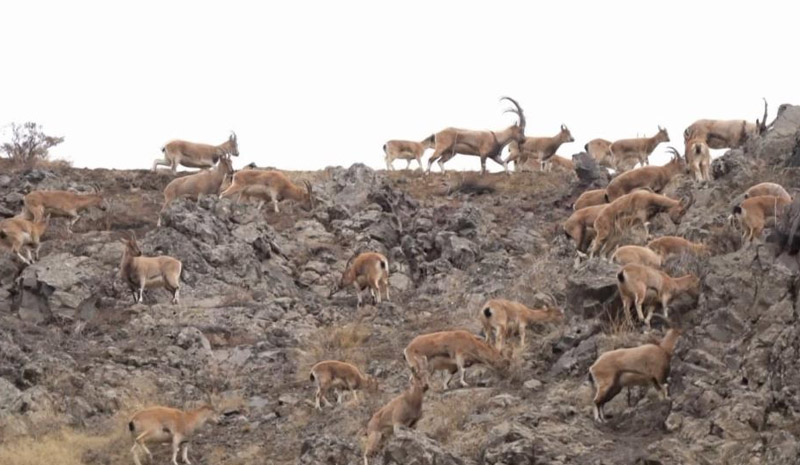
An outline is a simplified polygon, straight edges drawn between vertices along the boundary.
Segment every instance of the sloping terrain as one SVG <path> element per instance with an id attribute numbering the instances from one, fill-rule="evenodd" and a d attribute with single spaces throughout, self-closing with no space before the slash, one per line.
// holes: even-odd
<path id="1" fill-rule="evenodd" d="M 388 442 L 375 464 L 561 464 L 795 463 L 800 453 L 800 389 L 797 258 L 785 251 L 785 225 L 765 244 L 745 250 L 725 219 L 748 186 L 763 181 L 779 182 L 789 189 L 800 187 L 796 171 L 800 107 L 784 106 L 769 134 L 714 161 L 714 183 L 701 186 L 682 176 L 666 189 L 669 196 L 694 196 L 692 208 L 678 227 L 659 217 L 652 228 L 655 235 L 676 234 L 712 245 L 714 256 L 701 260 L 679 260 L 668 265 L 674 274 L 691 271 L 704 279 L 700 299 L 679 298 L 672 309 L 684 330 L 673 359 L 669 400 L 661 400 L 654 390 L 634 390 L 630 407 L 623 392 L 605 408 L 612 420 L 603 426 L 593 423 L 587 370 L 599 353 L 652 340 L 652 335 L 626 331 L 619 322 L 614 266 L 598 259 L 574 267 L 574 248 L 558 227 L 571 213 L 570 204 L 586 188 L 572 173 L 524 173 L 479 177 L 461 173 L 376 172 L 362 165 L 291 174 L 294 180 L 310 180 L 321 200 L 312 212 L 286 201 L 280 213 L 207 197 L 198 202 L 176 201 L 165 213 L 163 227 L 155 229 L 163 189 L 172 177 L 165 173 L 58 168 L 0 173 L 0 215 L 19 212 L 23 195 L 33 189 L 101 190 L 109 198 L 109 211 L 90 210 L 69 234 L 63 220 L 52 220 L 37 264 L 24 268 L 5 253 L 0 262 L 0 463 L 130 464 L 127 417 L 140 406 L 159 404 L 189 407 L 212 393 L 219 395 L 225 415 L 219 424 L 207 426 L 192 441 L 193 464 L 361 464 L 362 437 L 370 414 L 407 386 L 408 373 L 401 351 L 416 334 L 461 327 L 478 333 L 477 310 L 490 297 L 503 297 L 534 305 L 550 294 L 566 309 L 566 322 L 537 329 L 506 374 L 475 365 L 467 371 L 470 387 L 442 391 L 439 381 L 425 395 L 424 416 L 415 431 L 403 430 Z M 145 304 L 135 305 L 128 289 L 117 277 L 122 248 L 120 233 L 134 230 L 145 255 L 169 254 L 183 261 L 182 304 L 173 307 L 165 290 L 149 291 Z M 323 359 L 347 359 L 380 379 L 381 390 L 355 405 L 348 403 L 319 412 L 313 409 L 309 367 Z M 358 308 L 351 290 L 327 296 L 354 252 L 378 250 L 390 258 L 392 301 Z M 168 447 L 153 447 L 158 461 L 168 461 Z"/>

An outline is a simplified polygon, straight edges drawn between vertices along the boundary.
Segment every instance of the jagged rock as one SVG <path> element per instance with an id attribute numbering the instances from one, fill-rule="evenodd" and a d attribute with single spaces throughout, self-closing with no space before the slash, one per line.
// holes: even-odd
<path id="1" fill-rule="evenodd" d="M 503 422 L 490 431 L 488 440 L 481 455 L 483 464 L 490 465 L 522 465 L 537 464 L 534 442 L 536 436 L 534 431 L 518 423 Z"/>
<path id="2" fill-rule="evenodd" d="M 437 442 L 418 431 L 401 427 L 388 440 L 382 452 L 382 459 L 380 463 L 384 465 L 461 465 L 465 463 L 463 459 L 448 452 Z"/>
<path id="3" fill-rule="evenodd" d="M 475 243 L 452 232 L 447 231 L 437 233 L 435 241 L 437 247 L 441 252 L 442 258 L 450 262 L 457 268 L 462 269 L 466 269 L 476 261 L 478 254 L 478 248 Z"/>
<path id="4" fill-rule="evenodd" d="M 616 275 L 619 270 L 618 266 L 600 259 L 588 260 L 581 268 L 567 277 L 567 306 L 571 314 L 580 315 L 584 318 L 593 318 L 612 305 L 617 296 L 617 282 Z"/>
<path id="5" fill-rule="evenodd" d="M 361 451 L 358 446 L 350 442 L 345 441 L 338 437 L 326 435 L 314 435 L 305 439 L 302 444 L 299 460 L 299 464 L 304 465 L 317 465 L 321 464 L 330 465 L 349 465 L 358 463 L 362 463 Z"/>
<path id="6" fill-rule="evenodd" d="M 10 382 L 4 378 L 0 377 L 0 410 L 7 413 L 17 401 L 21 394 L 21 392 Z"/>
<path id="7" fill-rule="evenodd" d="M 595 159 L 585 152 L 581 152 L 572 156 L 572 159 L 575 165 L 575 171 L 578 177 L 583 190 L 587 190 L 591 187 L 601 188 L 606 186 L 609 181 L 608 171 L 597 163 Z"/>

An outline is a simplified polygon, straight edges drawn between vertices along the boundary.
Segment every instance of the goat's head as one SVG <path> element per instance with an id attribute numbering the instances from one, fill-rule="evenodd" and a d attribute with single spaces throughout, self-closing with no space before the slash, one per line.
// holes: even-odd
<path id="1" fill-rule="evenodd" d="M 132 231 L 126 235 L 128 236 L 120 239 L 120 241 L 126 246 L 126 251 L 130 256 L 135 257 L 141 256 L 142 254 L 135 237 L 135 235 Z"/>
<path id="2" fill-rule="evenodd" d="M 507 100 L 512 103 L 515 107 L 515 109 L 509 109 L 505 111 L 515 113 L 518 117 L 518 122 L 513 126 L 512 139 L 517 141 L 521 143 L 524 141 L 525 136 L 524 132 L 526 124 L 526 120 L 522 109 L 518 103 L 513 99 L 509 97 L 503 97 L 499 100 Z"/>
<path id="3" fill-rule="evenodd" d="M 658 128 L 658 132 L 655 138 L 661 142 L 670 142 L 669 136 L 666 128 L 662 128 L 659 124 Z"/>
<path id="4" fill-rule="evenodd" d="M 234 171 L 233 168 L 231 159 L 227 156 L 224 156 L 220 159 L 218 167 L 222 172 L 226 173 L 226 176 Z"/>
<path id="5" fill-rule="evenodd" d="M 559 136 L 560 140 L 565 143 L 572 142 L 574 142 L 574 139 L 569 130 L 565 124 L 561 124 Z"/>
<path id="6" fill-rule="evenodd" d="M 768 116 L 768 111 L 767 102 L 764 97 L 764 112 L 763 117 L 760 121 L 756 118 L 756 131 L 758 135 L 764 134 L 767 129 L 766 120 Z"/>
<path id="7" fill-rule="evenodd" d="M 683 217 L 687 212 L 690 207 L 694 202 L 694 197 L 690 194 L 688 198 L 683 198 L 673 207 L 668 210 L 668 213 L 670 218 L 675 225 L 680 224 Z"/>
<path id="8" fill-rule="evenodd" d="M 238 143 L 238 139 L 234 131 L 231 131 L 231 135 L 229 137 L 228 141 L 226 142 L 227 146 L 227 151 L 230 155 L 239 157 Z"/>
<path id="9" fill-rule="evenodd" d="M 348 285 L 348 273 L 350 270 L 351 264 L 358 254 L 354 254 L 347 262 L 344 270 L 340 278 L 333 283 L 330 288 L 329 297 L 330 298 L 332 297 L 341 290 Z"/>
<path id="10" fill-rule="evenodd" d="M 669 146 L 667 150 L 672 156 L 671 160 L 667 163 L 680 167 L 680 172 L 687 174 L 691 174 L 691 168 L 686 162 L 686 158 L 680 154 L 680 153 L 675 147 Z"/>
<path id="11" fill-rule="evenodd" d="M 313 187 L 309 181 L 304 181 L 304 185 L 306 189 L 305 195 L 307 204 L 307 209 L 310 211 L 314 209 L 316 202 L 313 191 Z"/>
<path id="12" fill-rule="evenodd" d="M 371 392 L 377 392 L 379 389 L 379 383 L 378 379 L 372 376 L 367 376 L 366 379 L 366 389 Z"/>

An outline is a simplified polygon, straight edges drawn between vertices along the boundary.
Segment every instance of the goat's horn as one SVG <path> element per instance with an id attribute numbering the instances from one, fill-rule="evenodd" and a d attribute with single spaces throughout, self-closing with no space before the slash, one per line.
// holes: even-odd
<path id="1" fill-rule="evenodd" d="M 514 99 L 510 97 L 505 96 L 500 99 L 501 100 L 507 100 L 513 104 L 516 108 L 519 119 L 519 125 L 521 128 L 525 128 L 526 122 L 524 115 L 524 113 L 521 107 Z"/>

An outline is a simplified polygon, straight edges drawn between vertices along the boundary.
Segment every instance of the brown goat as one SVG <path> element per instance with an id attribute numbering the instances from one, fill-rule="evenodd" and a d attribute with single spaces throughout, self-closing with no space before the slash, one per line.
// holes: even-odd
<path id="1" fill-rule="evenodd" d="M 668 133 L 666 129 L 659 126 L 657 135 L 647 138 L 640 138 L 624 139 L 613 142 L 609 148 L 611 152 L 617 168 L 621 170 L 631 161 L 633 162 L 632 167 L 638 162 L 642 167 L 649 164 L 648 157 L 654 150 L 658 144 L 670 141 Z"/>
<path id="2" fill-rule="evenodd" d="M 426 334 L 415 337 L 404 350 L 404 356 L 414 376 L 422 378 L 427 382 L 430 371 L 429 361 L 434 357 L 446 357 L 457 364 L 461 386 L 468 386 L 464 379 L 465 374 L 464 367 L 469 363 L 481 363 L 486 364 L 496 369 L 505 370 L 509 365 L 509 353 L 497 350 L 478 337 L 467 331 L 459 330 L 445 331 Z"/>
<path id="3" fill-rule="evenodd" d="M 596 235 L 591 247 L 590 258 L 599 252 L 605 257 L 611 249 L 618 232 L 639 222 L 644 228 L 649 237 L 648 221 L 659 213 L 664 212 L 668 213 L 673 223 L 678 224 L 693 202 L 692 197 L 688 200 L 674 200 L 668 197 L 642 190 L 637 190 L 619 198 L 604 208 L 598 216 L 594 223 Z"/>
<path id="4" fill-rule="evenodd" d="M 786 201 L 791 201 L 792 199 L 791 195 L 780 185 L 776 183 L 766 182 L 752 186 L 747 190 L 744 195 L 745 199 L 753 197 L 768 195 L 779 197 Z"/>
<path id="5" fill-rule="evenodd" d="M 265 200 L 271 200 L 275 214 L 279 212 L 278 201 L 288 199 L 300 202 L 305 202 L 309 210 L 314 209 L 314 198 L 312 186 L 309 182 L 305 182 L 305 189 L 301 188 L 293 183 L 284 173 L 274 170 L 266 170 L 248 169 L 239 171 L 233 174 L 231 185 L 220 194 L 220 198 L 227 198 L 238 194 L 240 199 L 243 194 L 252 197 L 256 196 L 261 198 L 258 208 L 260 210 Z"/>
<path id="6" fill-rule="evenodd" d="M 642 307 L 649 291 L 654 291 L 658 300 L 661 304 L 664 312 L 664 317 L 668 319 L 668 304 L 673 297 L 685 293 L 695 297 L 699 294 L 700 282 L 696 275 L 688 274 L 674 279 L 662 271 L 647 266 L 635 264 L 627 264 L 617 275 L 619 289 L 623 305 L 623 310 L 630 322 L 630 315 L 629 311 L 631 304 L 634 304 L 640 321 L 644 321 L 649 330 L 653 312 L 652 306 L 645 317 Z"/>
<path id="7" fill-rule="evenodd" d="M 662 393 L 665 399 L 669 399 L 667 381 L 670 370 L 670 361 L 681 330 L 675 329 L 669 329 L 659 344 L 647 344 L 632 348 L 626 348 L 609 351 L 601 354 L 589 370 L 589 378 L 594 385 L 596 390 L 594 398 L 594 417 L 597 422 L 605 422 L 604 405 L 615 397 L 623 388 L 640 385 L 645 386 L 653 385 Z"/>
<path id="8" fill-rule="evenodd" d="M 548 167 L 556 167 L 557 170 L 571 172 L 575 172 L 575 163 L 571 160 L 565 157 L 556 154 L 551 157 L 548 161 Z"/>
<path id="9" fill-rule="evenodd" d="M 434 152 L 428 160 L 427 173 L 430 173 L 433 162 L 437 162 L 443 174 L 445 172 L 444 163 L 452 158 L 457 154 L 471 155 L 480 157 L 481 169 L 481 175 L 486 173 L 486 159 L 490 159 L 503 166 L 507 174 L 509 165 L 501 159 L 501 151 L 507 144 L 513 140 L 520 142 L 524 139 L 524 132 L 526 123 L 523 111 L 517 102 L 509 97 L 502 97 L 514 105 L 516 109 L 507 111 L 516 113 L 519 119 L 517 123 L 501 131 L 479 131 L 459 129 L 450 127 L 435 134 Z"/>
<path id="10" fill-rule="evenodd" d="M 764 114 L 761 120 L 756 119 L 755 123 L 749 122 L 745 120 L 719 120 L 703 119 L 695 122 L 685 129 L 684 134 L 684 142 L 694 139 L 703 141 L 712 149 L 724 149 L 736 148 L 742 146 L 749 137 L 760 135 L 766 132 L 767 106 L 767 102 L 764 98 Z"/>
<path id="11" fill-rule="evenodd" d="M 360 307 L 362 303 L 361 292 L 368 287 L 376 304 L 381 303 L 381 292 L 385 291 L 387 301 L 390 300 L 389 291 L 389 263 L 387 258 L 382 254 L 375 252 L 364 252 L 355 257 L 351 257 L 346 264 L 345 269 L 339 281 L 332 286 L 329 294 L 329 298 L 346 287 L 353 286 L 357 296 L 358 301 L 357 306 Z"/>
<path id="12" fill-rule="evenodd" d="M 605 204 L 607 202 L 605 198 L 606 194 L 604 189 L 596 189 L 583 192 L 576 200 L 572 207 L 576 211 L 587 207 Z"/>
<path id="13" fill-rule="evenodd" d="M 647 248 L 652 249 L 663 261 L 672 255 L 692 254 L 698 256 L 704 256 L 709 254 L 709 248 L 704 244 L 695 243 L 681 237 L 675 236 L 662 236 L 651 241 L 647 244 Z"/>
<path id="14" fill-rule="evenodd" d="M 235 133 L 233 131 L 229 138 L 223 143 L 215 146 L 207 144 L 195 143 L 182 140 L 174 140 L 163 146 L 161 150 L 165 157 L 162 159 L 155 159 L 151 170 L 156 171 L 158 166 L 170 166 L 173 174 L 176 174 L 178 165 L 191 168 L 211 168 L 224 156 L 228 155 L 233 156 L 239 156 L 238 145 L 238 141 Z"/>
<path id="15" fill-rule="evenodd" d="M 566 236 L 574 241 L 578 252 L 585 252 L 594 235 L 594 223 L 602 211 L 609 204 L 602 204 L 583 208 L 576 210 L 572 214 L 563 224 L 563 228 Z"/>
<path id="16" fill-rule="evenodd" d="M 525 347 L 526 326 L 536 323 L 558 322 L 564 319 L 563 311 L 554 307 L 547 307 L 540 309 L 531 309 L 520 303 L 502 299 L 491 299 L 482 308 L 479 318 L 484 328 L 484 332 L 488 341 L 494 336 L 496 346 L 498 350 L 503 350 L 505 339 L 515 332 L 520 334 L 520 348 Z"/>
<path id="17" fill-rule="evenodd" d="M 688 167 L 695 177 L 696 181 L 711 181 L 710 173 L 711 157 L 708 144 L 704 141 L 700 139 L 692 139 L 685 144 L 685 156 Z"/>
<path id="18" fill-rule="evenodd" d="M 645 247 L 633 245 L 618 247 L 612 256 L 612 261 L 623 266 L 630 264 L 637 264 L 654 268 L 660 268 L 662 264 L 662 259 L 657 253 L 650 249 Z"/>
<path id="19" fill-rule="evenodd" d="M 143 293 L 146 288 L 159 287 L 164 287 L 173 294 L 172 303 L 179 304 L 180 279 L 182 272 L 182 263 L 177 259 L 167 256 L 143 257 L 138 245 L 134 234 L 130 233 L 129 238 L 119 239 L 125 245 L 120 266 L 120 277 L 128 284 L 133 295 L 135 304 L 143 301 Z"/>
<path id="20" fill-rule="evenodd" d="M 172 180 L 166 187 L 164 191 L 164 195 L 165 199 L 158 219 L 157 226 L 161 226 L 161 217 L 169 204 L 175 199 L 179 197 L 186 197 L 196 201 L 203 195 L 219 195 L 221 187 L 226 177 L 233 173 L 232 161 L 227 156 L 223 156 L 220 160 L 216 167 L 210 170 L 206 170 Z"/>
<path id="21" fill-rule="evenodd" d="M 523 141 L 519 142 L 519 150 L 514 153 L 511 153 L 505 161 L 506 165 L 511 162 L 515 162 L 515 170 L 519 167 L 524 166 L 529 157 L 540 162 L 542 170 L 550 171 L 549 161 L 555 154 L 559 147 L 564 143 L 573 142 L 574 139 L 566 125 L 562 124 L 559 133 L 552 137 L 525 137 Z"/>
<path id="22" fill-rule="evenodd" d="M 610 202 L 637 189 L 647 189 L 659 194 L 669 183 L 676 176 L 687 172 L 687 167 L 685 161 L 675 149 L 670 147 L 673 156 L 669 163 L 662 166 L 646 166 L 622 173 L 613 179 L 606 188 L 606 200 Z"/>
<path id="23" fill-rule="evenodd" d="M 177 465 L 178 452 L 182 449 L 182 461 L 189 465 L 188 454 L 189 437 L 209 420 L 216 422 L 216 413 L 213 407 L 205 405 L 197 409 L 186 411 L 161 406 L 146 408 L 135 413 L 128 424 L 128 428 L 135 441 L 131 451 L 135 465 L 141 465 L 137 452 L 138 448 L 147 453 L 152 463 L 152 454 L 146 446 L 146 443 L 172 443 L 172 464 Z"/>
<path id="24" fill-rule="evenodd" d="M 69 191 L 44 191 L 38 190 L 31 192 L 24 197 L 24 205 L 23 214 L 26 219 L 35 220 L 44 217 L 47 213 L 53 217 L 61 217 L 72 218 L 67 227 L 71 233 L 73 225 L 80 219 L 79 213 L 91 207 L 97 207 L 103 211 L 107 211 L 108 205 L 100 194 L 81 194 Z"/>
<path id="25" fill-rule="evenodd" d="M 385 154 L 385 161 L 387 166 L 387 170 L 394 170 L 393 161 L 397 159 L 405 159 L 407 162 L 406 170 L 410 168 L 410 164 L 412 160 L 416 160 L 419 165 L 419 169 L 423 169 L 422 161 L 422 157 L 426 149 L 434 147 L 434 143 L 435 137 L 432 135 L 420 142 L 399 140 L 391 140 L 382 146 Z"/>
<path id="26" fill-rule="evenodd" d="M 316 382 L 317 388 L 315 396 L 315 408 L 321 409 L 321 399 L 327 406 L 331 405 L 326 396 L 329 390 L 334 389 L 337 391 L 337 403 L 341 404 L 343 395 L 342 391 L 346 389 L 351 391 L 354 402 L 358 402 L 357 389 L 366 389 L 374 392 L 378 387 L 378 383 L 376 379 L 363 374 L 358 368 L 351 364 L 334 360 L 329 360 L 317 363 L 310 369 L 310 378 L 312 382 Z"/>
<path id="27" fill-rule="evenodd" d="M 428 388 L 424 380 L 411 376 L 409 388 L 377 411 L 371 418 L 367 426 L 367 440 L 364 452 L 364 465 L 368 465 L 368 458 L 376 453 L 383 436 L 396 431 L 402 426 L 410 428 L 414 428 L 422 415 L 422 405 L 424 394 Z"/>
<path id="28" fill-rule="evenodd" d="M 615 168 L 614 159 L 613 155 L 610 149 L 612 142 L 601 138 L 596 138 L 588 142 L 584 147 L 585 151 L 600 165 L 610 168 Z"/>
<path id="29" fill-rule="evenodd" d="M 757 239 L 759 239 L 766 225 L 768 220 L 776 218 L 782 209 L 792 201 L 779 197 L 768 195 L 751 197 L 744 200 L 741 204 L 734 207 L 733 212 L 729 219 L 739 221 L 743 228 L 743 235 L 742 239 L 748 247 Z"/>
<path id="30" fill-rule="evenodd" d="M 41 236 L 42 236 L 47 228 L 49 221 L 49 215 L 43 218 L 39 218 L 35 221 L 30 221 L 20 216 L 5 219 L 0 222 L 0 243 L 5 243 L 12 252 L 24 263 L 28 265 L 32 264 L 34 260 L 38 261 Z M 27 257 L 23 256 L 21 252 L 24 246 L 29 246 L 25 249 Z M 33 249 L 33 257 L 30 250 Z"/>

